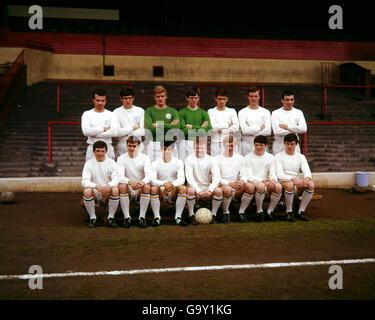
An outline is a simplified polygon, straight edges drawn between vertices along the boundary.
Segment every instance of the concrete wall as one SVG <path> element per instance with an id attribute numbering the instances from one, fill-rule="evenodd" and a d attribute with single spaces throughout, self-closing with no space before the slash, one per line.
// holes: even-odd
<path id="1" fill-rule="evenodd" d="M 288 83 L 321 84 L 321 62 L 332 62 L 339 65 L 345 61 L 296 60 L 276 59 L 215 58 L 180 57 L 142 56 L 112 55 L 105 57 L 105 65 L 115 65 L 115 76 L 103 76 L 103 55 L 56 54 L 33 49 L 25 48 L 25 63 L 27 67 L 27 84 L 30 85 L 46 79 L 66 79 L 85 80 L 89 79 L 106 80 L 139 81 L 215 82 L 249 82 L 272 83 Z M 18 48 L 0 48 L 0 61 L 14 60 L 22 49 Z M 368 69 L 375 75 L 375 61 L 352 61 Z M 153 66 L 164 66 L 164 77 L 153 77 Z"/>
<path id="2" fill-rule="evenodd" d="M 23 192 L 82 192 L 81 177 L 36 177 L 34 178 L 0 178 L 0 192 L 4 191 Z M 315 184 L 316 188 L 334 188 L 349 189 L 356 185 L 356 178 L 354 172 L 338 173 L 312 173 L 312 177 Z M 371 185 L 375 185 L 375 172 L 371 172 L 369 184 Z"/>

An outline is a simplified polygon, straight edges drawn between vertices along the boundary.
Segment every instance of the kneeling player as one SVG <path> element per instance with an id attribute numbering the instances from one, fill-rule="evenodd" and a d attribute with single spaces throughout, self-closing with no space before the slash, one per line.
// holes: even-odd
<path id="1" fill-rule="evenodd" d="M 185 163 L 185 173 L 188 184 L 187 193 L 187 205 L 189 213 L 189 220 L 191 224 L 196 225 L 197 223 L 194 214 L 194 206 L 197 198 L 206 201 L 212 200 L 212 211 L 213 217 L 211 223 L 217 223 L 216 216 L 217 211 L 221 204 L 223 196 L 223 192 L 218 186 L 220 182 L 220 171 L 215 159 L 207 154 L 207 139 L 197 137 L 194 143 L 194 153 L 188 156 Z"/>
<path id="2" fill-rule="evenodd" d="M 150 182 L 152 177 L 151 164 L 148 156 L 141 152 L 139 152 L 140 145 L 140 141 L 138 137 L 132 136 L 127 139 L 127 150 L 128 152 L 120 156 L 117 160 L 119 176 L 120 205 L 124 215 L 124 227 L 129 228 L 131 224 L 131 219 L 129 209 L 130 198 L 140 203 L 139 223 L 140 227 L 145 228 L 147 227 L 147 222 L 145 218 L 150 199 Z"/>
<path id="3" fill-rule="evenodd" d="M 254 138 L 254 151 L 247 155 L 244 160 L 244 164 L 246 180 L 252 182 L 255 187 L 255 199 L 257 210 L 257 219 L 260 223 L 264 221 L 263 203 L 266 192 L 271 193 L 269 206 L 265 215 L 266 219 L 270 221 L 275 221 L 275 220 L 272 214 L 281 197 L 282 188 L 281 184 L 276 181 L 278 181 L 276 173 L 274 156 L 266 151 L 268 141 L 265 136 L 260 135 Z"/>
<path id="4" fill-rule="evenodd" d="M 284 136 L 284 141 L 285 151 L 279 153 L 275 156 L 276 166 L 276 173 L 281 184 L 285 191 L 286 213 L 287 221 L 294 222 L 295 218 L 292 210 L 295 188 L 299 197 L 302 193 L 302 198 L 297 217 L 298 216 L 302 221 L 310 221 L 305 213 L 306 208 L 313 196 L 314 192 L 314 184 L 311 177 L 312 177 L 308 163 L 305 156 L 296 151 L 296 147 L 298 143 L 298 137 L 292 133 Z M 304 178 L 301 180 L 299 176 L 300 171 L 302 171 Z"/>
<path id="5" fill-rule="evenodd" d="M 84 205 L 90 217 L 88 227 L 91 228 L 96 225 L 95 202 L 108 201 L 108 225 L 111 227 L 116 227 L 114 216 L 118 207 L 119 200 L 118 179 L 118 175 L 116 162 L 106 156 L 107 150 L 107 144 L 102 141 L 96 141 L 93 145 L 93 149 L 94 157 L 85 163 L 82 175 L 82 186 L 84 187 L 83 196 Z"/>
<path id="6" fill-rule="evenodd" d="M 185 180 L 184 165 L 182 161 L 177 158 L 173 157 L 173 151 L 176 144 L 172 141 L 165 141 L 162 147 L 162 158 L 155 160 L 152 164 L 152 171 L 153 177 L 151 183 L 151 207 L 153 211 L 155 219 L 152 226 L 156 226 L 160 225 L 160 201 L 167 201 L 170 203 L 176 202 L 175 223 L 176 225 L 185 226 L 188 224 L 182 219 L 182 213 L 186 203 L 186 188 L 184 185 Z"/>
<path id="7" fill-rule="evenodd" d="M 224 218 L 224 222 L 229 223 L 230 221 L 230 216 L 229 207 L 232 200 L 236 200 L 242 197 L 244 193 L 244 187 L 245 183 L 241 178 L 240 180 L 240 175 L 243 170 L 241 170 L 243 162 L 243 156 L 239 154 L 234 152 L 236 145 L 236 138 L 232 135 L 224 137 L 223 142 L 224 150 L 223 154 L 216 156 L 215 159 L 219 166 L 221 178 L 220 183 L 220 187 L 223 192 L 223 199 L 222 203 Z M 244 215 L 239 217 L 241 221 L 246 220 Z"/>

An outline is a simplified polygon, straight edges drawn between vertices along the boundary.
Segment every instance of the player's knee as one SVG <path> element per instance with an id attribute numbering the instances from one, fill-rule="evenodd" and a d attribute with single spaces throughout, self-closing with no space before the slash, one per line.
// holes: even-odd
<path id="1" fill-rule="evenodd" d="M 223 195 L 223 190 L 220 188 L 215 188 L 213 194 L 215 197 L 222 197 Z"/>
<path id="2" fill-rule="evenodd" d="M 246 192 L 250 194 L 254 193 L 255 187 L 253 183 L 247 182 L 246 184 L 245 182 L 244 188 Z"/>
<path id="3" fill-rule="evenodd" d="M 223 193 L 223 196 L 226 197 L 230 197 L 232 194 L 232 189 L 229 187 L 226 186 L 221 188 Z"/>
<path id="4" fill-rule="evenodd" d="M 115 187 L 111 188 L 111 196 L 116 197 L 120 196 L 119 195 L 119 191 L 118 187 Z"/>
<path id="5" fill-rule="evenodd" d="M 159 188 L 156 186 L 151 186 L 150 191 L 151 189 L 151 194 L 159 194 Z"/>
<path id="6" fill-rule="evenodd" d="M 188 187 L 187 189 L 187 193 L 189 197 L 195 196 L 196 192 L 194 188 Z"/>
<path id="7" fill-rule="evenodd" d="M 312 180 L 309 182 L 309 184 L 307 188 L 309 191 L 313 191 L 314 189 L 314 184 Z"/>
<path id="8" fill-rule="evenodd" d="M 294 184 L 291 182 L 287 182 L 289 183 L 285 183 L 284 182 L 283 187 L 287 192 L 293 192 L 294 190 Z"/>
<path id="9" fill-rule="evenodd" d="M 118 188 L 120 193 L 128 193 L 128 185 L 126 184 L 119 184 Z"/>
<path id="10" fill-rule="evenodd" d="M 256 191 L 260 192 L 261 193 L 265 192 L 266 188 L 264 183 L 260 182 L 261 183 L 257 183 L 256 186 Z"/>
<path id="11" fill-rule="evenodd" d="M 150 193 L 151 189 L 151 186 L 149 184 L 145 184 L 142 189 L 142 192 L 145 193 Z"/>
<path id="12" fill-rule="evenodd" d="M 93 195 L 93 189 L 89 188 L 85 188 L 83 192 L 84 197 L 87 198 L 91 198 Z"/>
<path id="13" fill-rule="evenodd" d="M 185 194 L 187 192 L 187 188 L 185 186 L 181 185 L 177 187 L 177 189 L 178 193 L 183 194 Z"/>
<path id="14" fill-rule="evenodd" d="M 282 191 L 282 187 L 280 183 L 276 183 L 274 190 L 275 192 L 280 194 Z"/>

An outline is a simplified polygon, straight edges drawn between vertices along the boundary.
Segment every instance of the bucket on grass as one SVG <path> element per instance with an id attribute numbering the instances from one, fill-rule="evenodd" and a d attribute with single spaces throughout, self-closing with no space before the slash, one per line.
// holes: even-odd
<path id="1" fill-rule="evenodd" d="M 369 184 L 370 174 L 370 173 L 358 171 L 356 173 L 356 182 L 357 186 L 367 188 Z"/>

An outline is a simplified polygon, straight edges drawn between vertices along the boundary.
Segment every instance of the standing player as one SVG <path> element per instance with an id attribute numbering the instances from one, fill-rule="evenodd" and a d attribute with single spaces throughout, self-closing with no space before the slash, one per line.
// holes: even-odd
<path id="1" fill-rule="evenodd" d="M 139 138 L 131 136 L 127 140 L 127 153 L 124 154 L 117 159 L 117 163 L 119 172 L 120 205 L 124 215 L 124 227 L 129 228 L 131 224 L 131 219 L 129 211 L 129 203 L 131 199 L 138 202 L 138 198 L 140 204 L 139 223 L 140 227 L 145 228 L 147 227 L 147 222 L 145 218 L 150 199 L 150 183 L 152 178 L 151 165 L 148 156 L 143 153 L 139 152 L 140 142 Z"/>
<path id="2" fill-rule="evenodd" d="M 259 222 L 263 222 L 265 216 L 268 221 L 276 221 L 272 214 L 281 197 L 282 187 L 278 181 L 276 173 L 274 156 L 266 151 L 266 148 L 268 141 L 266 137 L 261 135 L 254 138 L 254 151 L 247 155 L 244 160 L 244 166 L 246 181 L 249 181 L 253 183 L 255 187 L 255 198 L 257 211 L 256 215 Z M 264 216 L 263 208 L 263 203 L 266 193 L 271 193 L 270 198 L 270 202 L 266 214 Z"/>
<path id="3" fill-rule="evenodd" d="M 282 93 L 282 97 L 281 101 L 283 105 L 282 107 L 272 112 L 271 118 L 272 124 L 272 128 L 274 135 L 274 140 L 272 149 L 274 155 L 284 150 L 284 137 L 288 134 L 295 133 L 298 139 L 298 134 L 302 134 L 307 132 L 307 125 L 302 111 L 294 107 L 295 97 L 292 91 L 287 90 Z M 300 153 L 300 148 L 298 144 L 297 145 L 296 151 Z"/>
<path id="4" fill-rule="evenodd" d="M 186 187 L 184 186 L 185 180 L 184 165 L 182 161 L 172 156 L 175 143 L 170 141 L 165 141 L 162 147 L 162 158 L 155 160 L 152 164 L 152 171 L 153 177 L 151 183 L 151 207 L 153 211 L 155 219 L 152 225 L 156 226 L 160 225 L 160 201 L 167 201 L 171 203 L 175 202 L 176 209 L 175 214 L 175 224 L 181 226 L 185 226 L 188 224 L 181 218 L 186 202 Z"/>
<path id="5" fill-rule="evenodd" d="M 298 137 L 294 134 L 289 134 L 284 137 L 285 150 L 275 156 L 276 172 L 278 178 L 285 191 L 286 213 L 287 221 L 294 222 L 295 220 L 292 206 L 295 192 L 296 190 L 299 197 L 302 193 L 302 198 L 297 217 L 304 221 L 310 221 L 305 213 L 306 208 L 313 196 L 314 192 L 314 186 L 310 169 L 307 161 L 304 155 L 296 151 L 296 147 L 298 143 Z M 298 178 L 301 170 L 304 177 L 302 180 Z"/>
<path id="6" fill-rule="evenodd" d="M 154 88 L 154 95 L 155 105 L 146 109 L 145 114 L 145 127 L 152 135 L 152 140 L 148 142 L 147 153 L 151 162 L 152 162 L 161 157 L 161 153 L 160 142 L 166 141 L 173 141 L 172 136 L 178 136 L 180 126 L 179 117 L 177 110 L 166 105 L 167 95 L 167 90 L 163 86 L 159 85 Z M 176 147 L 174 155 L 178 157 L 178 152 Z M 168 136 L 165 134 L 169 131 Z M 175 129 L 174 132 L 170 129 Z"/>
<path id="7" fill-rule="evenodd" d="M 259 106 L 260 94 L 260 87 L 250 87 L 247 93 L 247 97 L 249 102 L 248 106 L 239 111 L 238 116 L 242 135 L 241 150 L 241 154 L 245 156 L 250 153 L 254 150 L 254 138 L 260 135 L 267 136 L 271 136 L 271 115 L 269 111 L 263 107 Z"/>
<path id="8" fill-rule="evenodd" d="M 217 104 L 217 106 L 208 110 L 208 114 L 210 118 L 211 124 L 211 156 L 215 156 L 223 153 L 224 149 L 223 145 L 223 141 L 224 137 L 230 134 L 239 134 L 239 123 L 236 111 L 234 108 L 229 108 L 225 106 L 229 100 L 229 94 L 224 88 L 220 88 L 216 91 L 214 100 Z"/>
<path id="9" fill-rule="evenodd" d="M 223 199 L 222 203 L 224 218 L 224 222 L 229 223 L 230 221 L 230 216 L 229 207 L 232 200 L 237 199 L 243 196 L 244 190 L 244 183 L 240 176 L 243 172 L 242 166 L 243 164 L 243 156 L 239 154 L 234 152 L 236 144 L 236 140 L 234 136 L 230 135 L 223 138 L 224 153 L 215 157 L 215 159 L 219 166 L 221 179 L 219 187 L 223 190 Z"/>
<path id="10" fill-rule="evenodd" d="M 197 137 L 194 143 L 194 148 L 195 152 L 186 158 L 185 169 L 186 179 L 188 183 L 187 194 L 187 205 L 189 213 L 189 220 L 191 224 L 196 225 L 197 223 L 194 214 L 194 207 L 196 200 L 203 199 L 201 200 L 208 201 L 212 200 L 212 211 L 213 217 L 211 223 L 217 223 L 216 214 L 221 204 L 223 197 L 223 192 L 218 186 L 220 182 L 220 171 L 215 159 L 207 154 L 207 139 Z"/>
<path id="11" fill-rule="evenodd" d="M 112 112 L 116 115 L 119 125 L 117 137 L 119 137 L 117 144 L 116 153 L 117 158 L 124 153 L 127 152 L 126 141 L 129 136 L 136 136 L 140 138 L 145 135 L 144 126 L 144 109 L 134 105 L 134 90 L 131 88 L 126 88 L 120 91 L 120 99 L 123 105 L 117 108 Z M 143 144 L 141 144 L 140 150 L 141 152 L 143 148 Z"/>
<path id="12" fill-rule="evenodd" d="M 198 106 L 199 100 L 199 94 L 196 88 L 191 88 L 186 94 L 186 99 L 188 104 L 186 107 L 179 111 L 179 115 L 181 128 L 184 134 L 184 140 L 180 141 L 179 146 L 179 160 L 185 161 L 186 157 L 194 152 L 194 141 L 197 135 L 197 131 L 201 132 L 202 130 L 206 133 L 211 129 L 211 125 L 209 116 L 207 112 Z"/>
<path id="13" fill-rule="evenodd" d="M 88 145 L 86 156 L 86 161 L 87 161 L 94 157 L 93 148 L 93 143 L 96 141 L 101 140 L 106 143 L 108 150 L 107 156 L 112 159 L 115 159 L 115 155 L 112 143 L 112 137 L 116 137 L 118 127 L 119 127 L 116 116 L 110 111 L 105 109 L 105 107 L 107 100 L 107 95 L 105 91 L 97 88 L 93 93 L 92 100 L 94 104 L 94 108 L 83 113 L 81 120 L 81 126 L 83 134 L 88 137 L 87 141 Z"/>
<path id="14" fill-rule="evenodd" d="M 98 202 L 108 201 L 108 225 L 111 227 L 116 227 L 114 216 L 117 210 L 119 202 L 118 177 L 117 166 L 115 161 L 107 157 L 106 158 L 107 148 L 106 142 L 100 141 L 96 141 L 93 145 L 93 149 L 94 157 L 85 163 L 82 174 L 82 185 L 84 189 L 83 194 L 83 203 L 90 217 L 88 225 L 89 229 L 95 227 L 96 223 L 95 206 L 95 202 L 100 203 Z"/>

